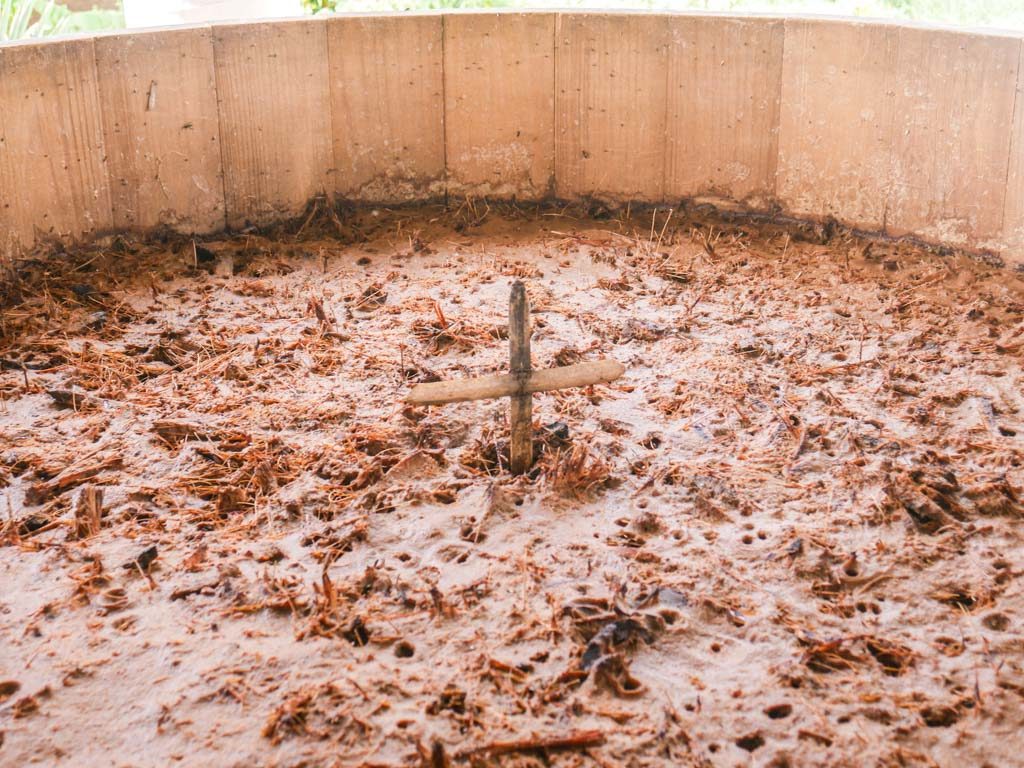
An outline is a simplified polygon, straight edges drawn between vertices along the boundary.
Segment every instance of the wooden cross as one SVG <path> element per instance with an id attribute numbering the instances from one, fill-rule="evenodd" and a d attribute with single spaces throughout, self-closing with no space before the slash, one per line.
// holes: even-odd
<path id="1" fill-rule="evenodd" d="M 473 379 L 417 384 L 405 399 L 407 403 L 418 405 L 432 405 L 504 397 L 511 397 L 511 470 L 513 474 L 524 474 L 533 463 L 532 393 L 611 382 L 625 373 L 625 367 L 617 361 L 610 359 L 536 371 L 532 369 L 530 345 L 531 333 L 528 302 L 525 287 L 520 280 L 512 284 L 509 311 L 510 373 Z"/>

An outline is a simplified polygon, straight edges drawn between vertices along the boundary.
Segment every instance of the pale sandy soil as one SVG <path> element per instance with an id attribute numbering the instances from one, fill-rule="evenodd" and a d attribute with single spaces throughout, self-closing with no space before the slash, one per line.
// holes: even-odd
<path id="1" fill-rule="evenodd" d="M 971 261 L 818 233 L 672 219 L 590 220 L 557 213 L 475 216 L 430 209 L 310 223 L 301 237 L 244 235 L 205 243 L 113 244 L 50 263 L 19 263 L 21 286 L 4 310 L 0 354 L 0 765 L 348 766 L 1014 765 L 1024 753 L 1024 550 L 1022 546 L 1024 289 L 1018 276 Z M 524 279 L 533 305 L 535 366 L 613 357 L 629 368 L 615 384 L 535 397 L 540 458 L 530 478 L 511 479 L 498 465 L 507 435 L 507 401 L 410 410 L 400 400 L 414 382 L 498 372 L 507 366 L 506 313 L 509 284 Z M 78 494 L 87 485 L 104 489 L 101 533 L 79 541 L 73 523 Z"/>

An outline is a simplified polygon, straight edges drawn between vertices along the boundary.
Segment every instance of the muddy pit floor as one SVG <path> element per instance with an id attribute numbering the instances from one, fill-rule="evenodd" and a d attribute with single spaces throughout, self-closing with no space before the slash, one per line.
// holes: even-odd
<path id="1" fill-rule="evenodd" d="M 159 244 L 112 240 L 85 252 L 18 263 L 0 340 L 0 765 L 580 765 L 1012 765 L 1024 749 L 1024 563 L 1021 526 L 1024 293 L 1019 275 L 968 260 L 811 231 L 656 217 L 589 219 L 554 210 L 506 214 L 432 210 L 367 212 L 278 232 Z M 414 382 L 501 372 L 507 367 L 507 296 L 516 277 L 529 286 L 535 367 L 614 357 L 629 368 L 615 384 L 534 397 L 539 460 L 528 478 L 505 473 L 508 400 L 413 409 L 400 402 Z M 101 531 L 80 539 L 75 512 L 90 487 L 103 490 Z"/>

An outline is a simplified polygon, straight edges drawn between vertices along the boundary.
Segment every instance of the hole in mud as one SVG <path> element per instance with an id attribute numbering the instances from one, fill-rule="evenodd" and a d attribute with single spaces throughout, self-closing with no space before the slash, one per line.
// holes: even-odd
<path id="1" fill-rule="evenodd" d="M 413 557 L 408 553 L 403 552 L 396 555 L 397 559 L 402 562 L 409 562 Z"/>
<path id="2" fill-rule="evenodd" d="M 648 449 L 655 449 L 661 446 L 663 441 L 659 435 L 655 434 L 649 434 L 641 443 L 642 446 Z"/>
<path id="3" fill-rule="evenodd" d="M 747 545 L 749 545 L 753 543 L 753 538 L 752 536 L 748 534 L 749 535 L 744 535 L 742 538 L 742 542 Z"/>
<path id="4" fill-rule="evenodd" d="M 970 611 L 977 603 L 977 599 L 972 595 L 962 590 L 949 590 L 935 596 L 939 601 L 954 608 L 966 611 Z"/>
<path id="5" fill-rule="evenodd" d="M 360 647 L 367 645 L 370 636 L 370 632 L 361 619 L 357 617 L 343 634 L 345 639 L 355 646 Z"/>
<path id="6" fill-rule="evenodd" d="M 712 743 L 708 745 L 708 751 L 712 753 L 712 754 L 716 753 L 719 749 L 719 745 L 716 743 Z"/>
<path id="7" fill-rule="evenodd" d="M 739 738 L 734 742 L 737 746 L 749 752 L 753 752 L 763 746 L 765 742 L 762 736 L 758 733 L 753 733 Z"/>
<path id="8" fill-rule="evenodd" d="M 768 707 L 763 711 L 770 719 L 782 719 L 788 717 L 792 712 L 792 706 L 786 702 Z"/>
<path id="9" fill-rule="evenodd" d="M 930 706 L 922 709 L 920 713 L 926 725 L 933 728 L 944 727 L 949 727 L 956 723 L 960 718 L 960 714 L 958 710 L 951 706 L 944 706 L 936 707 Z"/>
<path id="10" fill-rule="evenodd" d="M 715 653 L 719 653 L 721 650 L 721 645 L 718 643 L 712 643 L 710 647 L 711 651 Z"/>
<path id="11" fill-rule="evenodd" d="M 850 577 L 857 577 L 860 573 L 860 568 L 856 554 L 851 554 L 843 564 L 843 572 Z"/>
<path id="12" fill-rule="evenodd" d="M 0 702 L 2 702 L 16 693 L 21 687 L 20 683 L 16 681 L 9 681 L 0 681 Z"/>
<path id="13" fill-rule="evenodd" d="M 627 676 L 619 682 L 623 691 L 629 693 L 639 691 L 643 689 L 643 684 L 631 677 Z"/>
<path id="14" fill-rule="evenodd" d="M 982 619 L 982 624 L 989 629 L 1002 632 L 1007 630 L 1011 624 L 1009 617 L 1001 613 L 994 613 L 988 615 Z"/>
<path id="15" fill-rule="evenodd" d="M 415 650 L 413 645 L 407 641 L 401 641 L 395 645 L 395 655 L 399 658 L 410 658 L 414 656 Z"/>

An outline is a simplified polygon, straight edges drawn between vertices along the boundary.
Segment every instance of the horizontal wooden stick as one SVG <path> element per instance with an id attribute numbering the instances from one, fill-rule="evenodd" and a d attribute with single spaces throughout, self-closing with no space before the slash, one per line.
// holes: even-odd
<path id="1" fill-rule="evenodd" d="M 446 381 L 418 384 L 405 399 L 407 403 L 419 405 L 431 405 L 502 397 L 610 382 L 620 377 L 625 371 L 625 366 L 611 358 L 598 361 L 584 363 L 563 367 L 533 371 L 527 381 L 522 383 L 513 375 L 500 375 L 457 381 Z"/>

